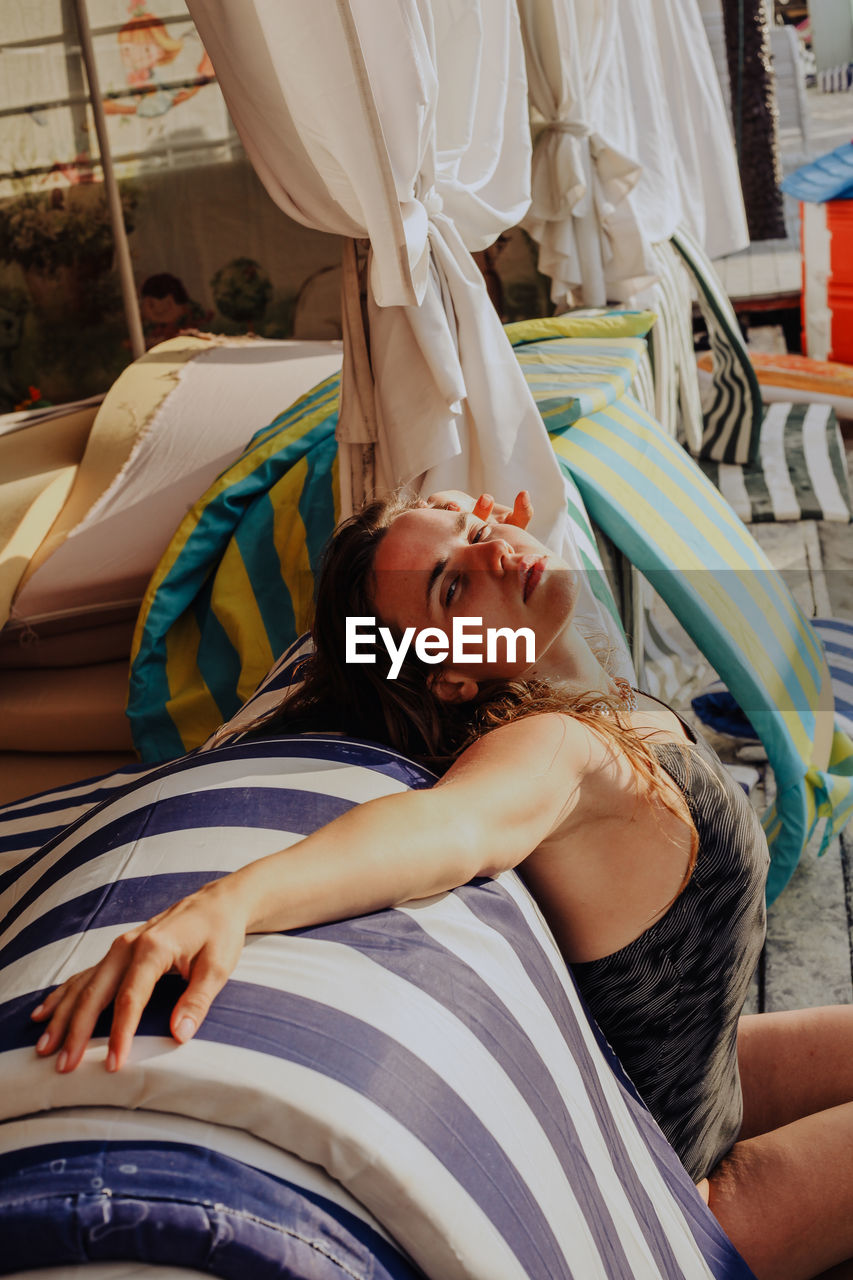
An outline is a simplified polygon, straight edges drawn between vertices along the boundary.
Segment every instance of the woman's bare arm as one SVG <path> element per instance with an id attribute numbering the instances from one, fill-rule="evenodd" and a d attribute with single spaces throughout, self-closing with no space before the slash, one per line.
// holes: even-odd
<path id="1" fill-rule="evenodd" d="M 171 1031 L 180 1042 L 192 1036 L 236 964 L 246 933 L 281 931 L 359 915 L 457 887 L 477 875 L 492 875 L 518 864 L 546 838 L 577 801 L 590 747 L 589 731 L 565 715 L 547 714 L 527 718 L 493 731 L 468 749 L 434 788 L 379 798 L 359 805 L 295 845 L 251 864 L 206 886 L 153 919 L 120 935 L 100 964 L 59 986 L 32 1015 L 38 1021 L 50 1021 L 38 1047 L 43 1055 L 60 1050 L 58 1070 L 71 1070 L 79 1063 L 100 1012 L 115 999 L 107 1066 L 117 1070 L 126 1058 L 143 1010 L 160 976 L 176 969 L 189 983 L 172 1012 Z"/>
<path id="2" fill-rule="evenodd" d="M 573 778 L 579 780 L 588 751 L 588 730 L 558 713 L 527 718 L 489 733 L 466 751 L 434 788 L 379 798 L 357 806 L 297 845 L 249 865 L 234 874 L 234 890 L 242 896 L 250 933 L 280 931 L 364 913 L 452 889 L 479 875 L 493 875 L 517 865 L 545 839 L 564 816 Z"/>

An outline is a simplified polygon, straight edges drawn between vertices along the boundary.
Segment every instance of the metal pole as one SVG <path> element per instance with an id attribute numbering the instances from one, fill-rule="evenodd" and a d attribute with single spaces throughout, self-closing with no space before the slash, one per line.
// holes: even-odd
<path id="1" fill-rule="evenodd" d="M 117 264 L 119 272 L 125 313 L 134 360 L 145 353 L 145 344 L 128 240 L 124 222 L 119 189 L 112 161 L 107 131 L 107 124 L 102 100 L 85 0 L 74 0 L 83 60 L 86 70 L 100 152 L 100 157 L 114 237 Z"/>

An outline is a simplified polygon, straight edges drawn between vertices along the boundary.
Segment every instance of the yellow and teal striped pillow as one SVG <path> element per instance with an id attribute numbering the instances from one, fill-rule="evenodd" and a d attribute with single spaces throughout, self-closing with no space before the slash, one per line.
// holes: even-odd
<path id="1" fill-rule="evenodd" d="M 830 671 L 820 642 L 788 589 L 749 532 L 694 462 L 636 402 L 628 396 L 581 420 L 552 440 L 556 451 L 575 477 L 590 516 L 651 582 L 719 674 L 758 731 L 776 778 L 777 800 L 763 819 L 772 855 L 767 897 L 772 900 L 787 882 L 819 817 L 829 818 L 823 844 L 844 825 L 853 809 L 853 743 L 835 727 Z"/>
<path id="2" fill-rule="evenodd" d="M 335 431 L 339 398 L 339 377 L 334 375 L 306 395 L 252 439 L 241 457 L 222 474 L 185 517 L 149 585 L 138 620 L 132 651 L 128 711 L 136 747 L 144 761 L 165 761 L 202 744 L 224 721 L 229 720 L 253 693 L 278 657 L 310 626 L 316 572 L 324 546 L 338 521 L 339 501 Z M 592 592 L 622 628 L 589 522 L 574 482 L 566 472 L 569 517 Z"/>
<path id="3" fill-rule="evenodd" d="M 335 375 L 317 386 L 253 437 L 243 454 L 214 483 L 184 518 L 149 584 L 138 619 L 132 650 L 128 710 L 135 744 L 143 760 L 166 761 L 201 743 L 246 700 L 276 659 L 310 623 L 315 575 L 324 545 L 338 518 L 337 447 L 334 435 L 339 403 L 339 377 Z"/>

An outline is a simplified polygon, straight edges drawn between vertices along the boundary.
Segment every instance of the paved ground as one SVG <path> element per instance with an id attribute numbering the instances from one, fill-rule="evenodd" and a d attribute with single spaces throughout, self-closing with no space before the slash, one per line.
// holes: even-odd
<path id="1" fill-rule="evenodd" d="M 812 841 L 790 883 L 768 914 L 768 936 L 754 991 L 755 1008 L 770 1010 L 853 1002 L 853 844 L 850 830 L 839 840 L 834 841 L 822 858 L 817 859 L 817 841 Z M 799 595 L 808 579 L 815 613 L 853 619 L 853 541 L 850 526 L 824 523 L 793 526 L 768 526 L 759 539 L 776 565 L 789 564 Z M 769 801 L 772 779 L 767 779 L 765 790 Z"/>

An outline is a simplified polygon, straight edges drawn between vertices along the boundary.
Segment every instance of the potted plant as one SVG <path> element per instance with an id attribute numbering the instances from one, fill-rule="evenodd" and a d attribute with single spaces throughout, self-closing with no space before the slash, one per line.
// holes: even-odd
<path id="1" fill-rule="evenodd" d="M 30 191 L 0 203 L 0 261 L 17 264 L 21 268 L 35 308 L 43 314 L 71 308 L 82 319 L 92 311 L 93 285 L 111 268 L 114 246 L 108 203 L 102 186 L 90 183 L 40 192 Z M 120 194 L 127 231 L 133 230 L 132 216 L 136 205 L 135 195 L 126 189 Z"/>
<path id="2" fill-rule="evenodd" d="M 254 332 L 268 306 L 273 291 L 270 279 L 259 263 L 249 257 L 238 257 L 220 268 L 211 279 L 211 287 L 216 305 L 222 315 L 240 327 L 245 326 L 250 333 Z"/>

